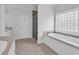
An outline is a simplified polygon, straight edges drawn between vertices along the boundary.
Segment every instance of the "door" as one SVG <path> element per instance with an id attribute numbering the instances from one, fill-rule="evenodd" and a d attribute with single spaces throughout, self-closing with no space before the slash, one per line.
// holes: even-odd
<path id="1" fill-rule="evenodd" d="M 34 37 L 37 41 L 37 35 L 38 37 L 37 32 L 37 28 L 38 24 L 37 17 L 37 11 L 33 11 L 33 16 L 32 14 L 33 18 L 33 39 Z"/>

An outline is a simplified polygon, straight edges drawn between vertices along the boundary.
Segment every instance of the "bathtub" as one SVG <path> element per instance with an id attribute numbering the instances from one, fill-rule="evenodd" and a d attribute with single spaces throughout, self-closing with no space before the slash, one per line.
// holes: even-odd
<path id="1" fill-rule="evenodd" d="M 79 38 L 72 37 L 64 35 L 63 35 L 56 33 L 46 33 L 48 34 L 44 35 L 44 40 L 45 44 L 49 45 L 48 46 L 59 54 L 62 55 L 70 55 L 79 54 Z"/>

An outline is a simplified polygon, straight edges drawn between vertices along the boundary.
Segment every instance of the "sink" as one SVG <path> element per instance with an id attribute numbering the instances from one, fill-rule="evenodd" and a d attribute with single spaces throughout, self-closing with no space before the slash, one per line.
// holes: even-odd
<path id="1" fill-rule="evenodd" d="M 4 52 L 7 46 L 7 42 L 5 41 L 0 41 L 0 55 Z"/>

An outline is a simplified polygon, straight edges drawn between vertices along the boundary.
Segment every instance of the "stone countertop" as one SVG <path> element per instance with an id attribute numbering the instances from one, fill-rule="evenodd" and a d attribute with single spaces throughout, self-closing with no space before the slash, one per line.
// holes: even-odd
<path id="1" fill-rule="evenodd" d="M 9 50 L 11 47 L 13 40 L 13 38 L 11 37 L 0 37 L 0 41 L 6 41 L 8 43 L 6 48 L 5 51 L 3 51 L 2 55 L 8 55 Z"/>

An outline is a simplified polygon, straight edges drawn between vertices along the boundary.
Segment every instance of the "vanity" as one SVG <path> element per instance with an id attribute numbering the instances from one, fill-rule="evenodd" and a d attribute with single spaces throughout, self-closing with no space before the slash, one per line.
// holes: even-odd
<path id="1" fill-rule="evenodd" d="M 7 27 L 6 29 L 5 27 L 5 32 L 4 36 L 0 36 L 0 55 L 15 55 L 15 39 L 12 32 L 14 31 L 12 31 L 13 29 L 9 27 Z"/>
<path id="2" fill-rule="evenodd" d="M 79 55 L 79 38 L 72 37 L 68 36 L 55 33 L 44 33 L 44 35 L 43 36 L 45 37 L 43 37 L 45 45 L 46 44 L 47 45 L 57 53 L 60 55 Z"/>
<path id="3" fill-rule="evenodd" d="M 9 52 L 11 47 L 12 47 L 12 45 L 13 41 L 14 41 L 12 37 L 4 36 L 6 37 L 0 37 L 0 51 L 1 49 L 0 55 L 8 55 Z"/>

